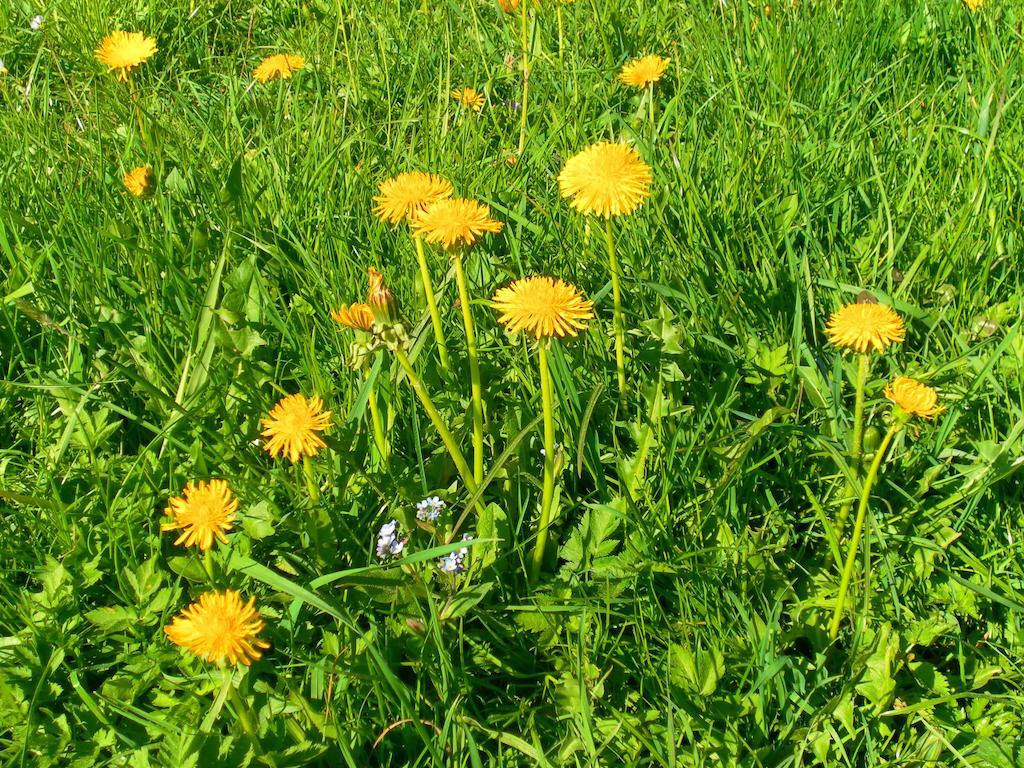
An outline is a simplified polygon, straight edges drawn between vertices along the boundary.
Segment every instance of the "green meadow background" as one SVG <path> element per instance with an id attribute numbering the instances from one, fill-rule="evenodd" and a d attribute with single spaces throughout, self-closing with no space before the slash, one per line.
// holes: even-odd
<path id="1" fill-rule="evenodd" d="M 166 0 L 0 0 L 0 526 L 0 755 L 7 766 L 414 765 L 517 766 L 1022 766 L 1024 561 L 1021 477 L 1024 390 L 1022 321 L 1022 5 L 993 0 L 974 13 L 955 0 L 744 3 L 733 0 L 544 0 L 534 15 L 528 145 L 515 164 L 520 93 L 518 24 L 488 0 Z M 435 432 L 390 358 L 382 355 L 375 386 L 391 412 L 392 466 L 371 462 L 364 378 L 345 366 L 351 337 L 330 320 L 329 309 L 364 298 L 367 266 L 383 270 L 417 339 L 416 366 L 468 451 L 468 384 L 454 283 L 439 252 L 430 255 L 455 364 L 448 375 L 437 369 L 410 239 L 370 215 L 377 182 L 406 169 L 439 172 L 507 224 L 468 259 L 488 402 L 488 484 L 468 576 L 441 579 L 425 532 L 411 538 L 406 562 L 376 565 L 375 531 L 429 493 L 444 495 L 455 518 L 467 505 Z M 869 450 L 886 422 L 882 383 L 903 372 L 936 386 L 948 411 L 903 433 L 874 493 L 850 620 L 835 643 L 826 634 L 844 549 L 830 533 L 846 473 L 855 362 L 824 342 L 827 315 L 866 289 L 906 320 L 907 341 L 874 361 L 868 392 Z M 271 650 L 233 678 L 168 644 L 161 627 L 206 587 L 199 561 L 158 531 L 165 503 L 193 478 L 224 477 L 241 500 L 240 524 L 214 557 L 225 584 L 257 597 Z M 541 581 L 525 579 L 540 490 L 539 386 L 531 346 L 502 332 L 485 300 L 509 280 L 537 272 L 571 280 L 595 300 L 598 319 L 581 339 L 557 344 L 552 358 L 563 470 L 554 545 Z M 602 137 L 632 141 L 653 169 L 652 197 L 635 215 L 615 222 L 623 267 L 630 393 L 616 398 L 609 275 L 600 231 L 560 199 L 556 178 L 565 159 Z M 314 460 L 324 498 L 312 505 L 296 470 L 259 449 L 259 420 L 284 393 L 319 394 L 335 414 L 329 449 Z M 112 29 L 144 30 L 160 49 L 125 85 L 103 71 L 91 52 Z M 671 57 L 652 121 L 640 94 L 614 81 L 625 61 L 650 52 Z M 266 54 L 300 52 L 308 65 L 290 81 L 255 85 L 250 72 Z M 156 173 L 153 194 L 136 200 L 122 189 L 123 172 L 147 163 Z M 258 744 L 245 736 L 224 684 L 235 685 L 260 722 Z M 448 91 L 465 85 L 485 92 L 481 114 L 460 112 Z"/>

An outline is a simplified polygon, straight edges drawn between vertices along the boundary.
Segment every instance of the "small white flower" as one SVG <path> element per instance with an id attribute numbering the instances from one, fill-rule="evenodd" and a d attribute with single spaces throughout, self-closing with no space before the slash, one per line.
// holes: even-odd
<path id="1" fill-rule="evenodd" d="M 398 525 L 397 520 L 391 520 L 383 525 L 379 530 L 376 548 L 376 553 L 378 558 L 384 560 L 402 553 L 407 542 L 405 538 L 399 539 L 397 535 L 397 529 Z"/>
<path id="2" fill-rule="evenodd" d="M 7 69 L 3 60 L 4 59 L 0 59 L 0 74 L 5 74 L 7 71 Z"/>
<path id="3" fill-rule="evenodd" d="M 37 15 L 31 19 L 30 23 L 30 27 L 33 31 L 37 31 L 42 27 L 44 19 L 42 15 Z"/>
<path id="4" fill-rule="evenodd" d="M 416 504 L 417 513 L 416 515 L 419 520 L 432 522 L 437 520 L 446 506 L 445 502 L 435 495 L 424 499 Z"/>
<path id="5" fill-rule="evenodd" d="M 463 573 L 466 569 L 464 561 L 469 551 L 469 547 L 463 547 L 458 550 L 450 553 L 438 561 L 438 568 L 443 572 L 453 574 Z M 473 537 L 468 534 L 464 534 L 462 541 L 467 542 L 472 541 Z"/>

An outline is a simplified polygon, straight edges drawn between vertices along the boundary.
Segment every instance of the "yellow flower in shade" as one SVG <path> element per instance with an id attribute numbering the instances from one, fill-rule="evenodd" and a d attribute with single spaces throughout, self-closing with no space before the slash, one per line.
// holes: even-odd
<path id="1" fill-rule="evenodd" d="M 492 307 L 500 313 L 499 320 L 512 334 L 524 330 L 539 339 L 554 336 L 576 336 L 579 331 L 586 328 L 589 320 L 593 318 L 592 303 L 575 287 L 563 281 L 544 276 L 534 276 L 515 281 L 510 285 L 497 291 L 492 300 Z"/>
<path id="2" fill-rule="evenodd" d="M 127 82 L 130 69 L 138 66 L 150 58 L 157 50 L 155 39 L 147 36 L 140 32 L 113 31 L 104 38 L 94 52 L 97 60 L 104 65 L 112 72 L 117 70 L 119 79 Z"/>
<path id="3" fill-rule="evenodd" d="M 633 61 L 624 66 L 617 77 L 623 84 L 639 88 L 644 88 L 659 81 L 667 69 L 671 60 L 657 55 L 648 55 Z"/>
<path id="4" fill-rule="evenodd" d="M 379 194 L 373 198 L 376 205 L 372 212 L 379 218 L 395 225 L 404 219 L 410 219 L 424 210 L 431 203 L 439 199 L 450 197 L 453 193 L 453 187 L 450 181 L 438 175 L 420 172 L 407 172 L 382 182 L 379 186 Z"/>
<path id="5" fill-rule="evenodd" d="M 499 6 L 504 13 L 511 13 L 519 8 L 520 0 L 498 0 Z"/>
<path id="6" fill-rule="evenodd" d="M 307 400 L 301 393 L 282 398 L 261 422 L 265 428 L 261 435 L 267 439 L 263 447 L 274 458 L 286 454 L 294 464 L 303 456 L 315 456 L 318 451 L 327 446 L 317 433 L 325 431 L 330 425 L 331 411 L 323 411 L 323 403 L 319 397 L 314 396 Z"/>
<path id="7" fill-rule="evenodd" d="M 428 206 L 425 211 L 415 216 L 411 222 L 414 232 L 423 236 L 430 243 L 441 243 L 446 249 L 450 249 L 473 245 L 484 233 L 499 233 L 503 227 L 502 222 L 491 219 L 489 207 L 473 200 L 461 198 L 445 198 L 437 201 Z"/>
<path id="8" fill-rule="evenodd" d="M 253 661 L 261 658 L 263 649 L 269 648 L 269 644 L 256 637 L 265 625 L 255 607 L 255 598 L 251 598 L 247 604 L 243 602 L 238 592 L 231 590 L 222 592 L 214 591 L 205 593 L 195 602 L 186 608 L 164 628 L 164 632 L 173 643 L 188 650 L 199 658 L 219 664 L 225 663 L 249 665 Z"/>
<path id="9" fill-rule="evenodd" d="M 884 395 L 907 414 L 921 417 L 927 419 L 944 411 L 944 407 L 937 405 L 938 393 L 934 389 L 907 376 L 900 376 L 884 388 Z"/>
<path id="10" fill-rule="evenodd" d="M 471 109 L 477 112 L 481 111 L 485 102 L 484 95 L 471 88 L 452 89 L 451 94 L 452 98 L 457 101 L 465 108 Z"/>
<path id="11" fill-rule="evenodd" d="M 570 205 L 583 214 L 610 217 L 614 215 L 631 214 L 640 206 L 648 195 L 651 181 L 651 170 L 643 161 L 637 151 L 628 145 L 604 141 L 590 146 L 568 160 L 565 164 L 558 178 L 562 196 L 570 199 Z"/>
<path id="12" fill-rule="evenodd" d="M 372 327 L 374 321 L 374 317 L 370 307 L 366 304 L 360 303 L 354 303 L 350 305 L 343 305 L 336 310 L 331 312 L 331 316 L 334 321 L 344 326 L 354 330 L 369 331 Z"/>
<path id="13" fill-rule="evenodd" d="M 227 482 L 223 480 L 213 480 L 207 483 L 187 484 L 182 497 L 171 498 L 165 513 L 170 521 L 161 525 L 161 531 L 181 530 L 181 535 L 173 542 L 187 547 L 197 546 L 204 551 L 210 548 L 215 537 L 223 543 L 227 542 L 226 532 L 232 529 L 238 502 L 233 497 Z"/>
<path id="14" fill-rule="evenodd" d="M 837 346 L 853 349 L 858 352 L 865 353 L 872 349 L 881 353 L 893 343 L 902 342 L 905 334 L 904 324 L 898 314 L 889 306 L 873 303 L 854 303 L 842 307 L 831 316 L 826 327 L 826 334 L 830 343 Z"/>
<path id="15" fill-rule="evenodd" d="M 254 79 L 261 83 L 265 83 L 276 78 L 285 79 L 291 78 L 292 74 L 305 67 L 305 60 L 302 56 L 293 54 L 277 54 L 266 58 L 257 66 L 253 73 Z"/>
<path id="16" fill-rule="evenodd" d="M 125 189 L 135 197 L 142 197 L 148 191 L 152 175 L 151 167 L 145 166 L 141 166 L 128 171 L 123 178 L 123 182 Z"/>
<path id="17" fill-rule="evenodd" d="M 979 10 L 984 4 L 984 0 L 964 0 L 965 5 L 969 8 L 970 11 L 975 12 Z"/>

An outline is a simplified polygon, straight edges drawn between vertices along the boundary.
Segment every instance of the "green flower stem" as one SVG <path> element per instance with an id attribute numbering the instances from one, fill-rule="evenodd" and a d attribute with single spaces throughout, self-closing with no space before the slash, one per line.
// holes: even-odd
<path id="1" fill-rule="evenodd" d="M 379 453 L 382 463 L 386 465 L 388 462 L 388 447 L 383 422 L 379 408 L 376 393 L 376 386 L 374 385 L 369 391 L 367 401 L 370 412 L 375 444 Z"/>
<path id="2" fill-rule="evenodd" d="M 483 412 L 482 389 L 475 334 L 466 279 L 463 266 L 462 251 L 456 250 L 453 257 L 461 308 L 467 340 L 467 353 L 470 368 L 473 430 L 473 478 L 477 486 L 483 481 Z"/>
<path id="3" fill-rule="evenodd" d="M 212 548 L 206 550 L 203 555 L 203 566 L 207 576 L 211 588 L 216 588 L 216 580 L 213 561 L 213 552 Z"/>
<path id="4" fill-rule="evenodd" d="M 654 83 L 650 83 L 648 86 L 648 90 L 647 94 L 649 102 L 649 116 L 651 127 L 651 143 L 653 144 L 657 134 L 656 107 L 654 97 Z"/>
<path id="5" fill-rule="evenodd" d="M 318 502 L 320 497 L 319 490 L 315 479 L 314 470 L 311 459 L 308 455 L 303 455 L 303 471 L 308 493 L 312 502 Z"/>
<path id="6" fill-rule="evenodd" d="M 554 492 L 555 474 L 553 400 L 552 385 L 548 360 L 548 341 L 540 340 L 538 344 L 538 354 L 540 375 L 544 432 L 544 469 L 541 510 L 536 542 L 530 566 L 530 579 L 536 581 L 542 568 L 547 542 Z"/>
<path id="7" fill-rule="evenodd" d="M 605 234 L 611 275 L 613 295 L 613 326 L 614 330 L 618 389 L 620 397 L 624 395 L 626 391 L 624 350 L 624 325 L 622 313 L 619 267 L 616 252 L 611 218 L 607 217 L 605 221 Z"/>
<path id="8" fill-rule="evenodd" d="M 456 466 L 457 470 L 470 493 L 475 493 L 478 487 L 466 461 L 453 436 L 437 410 L 403 349 L 397 348 L 394 351 L 395 356 L 410 382 L 427 414 L 442 440 Z"/>
<path id="9" fill-rule="evenodd" d="M 426 300 L 432 321 L 439 359 L 443 369 L 449 370 L 449 359 L 439 312 L 437 306 L 422 240 L 419 236 L 413 236 Z"/>
<path id="10" fill-rule="evenodd" d="M 523 77 L 521 111 L 520 120 L 520 131 L 518 149 L 520 155 L 524 152 L 527 130 L 527 116 L 530 74 L 529 52 L 528 6 L 530 0 L 524 0 L 520 3 L 521 15 L 521 27 L 520 31 L 522 54 L 522 67 Z"/>
<path id="11" fill-rule="evenodd" d="M 906 422 L 905 416 L 899 415 L 890 427 L 878 448 L 863 485 L 853 530 L 832 618 L 829 627 L 829 637 L 834 640 L 837 636 L 847 595 L 850 584 L 862 533 L 871 492 L 887 450 L 895 435 L 902 429 Z"/>
<path id="12" fill-rule="evenodd" d="M 850 456 L 850 466 L 851 476 L 846 480 L 842 497 L 843 501 L 834 526 L 837 543 L 841 542 L 846 523 L 853 504 L 853 495 L 856 483 L 860 476 L 862 457 L 863 435 L 863 422 L 865 403 L 865 390 L 870 364 L 870 357 L 866 354 L 861 354 L 858 361 L 858 367 L 855 396 L 854 427 Z"/>
<path id="13" fill-rule="evenodd" d="M 242 728 L 252 743 L 255 750 L 262 755 L 262 750 L 253 712 L 246 702 L 241 697 L 236 687 L 232 683 L 228 685 L 228 695 Z M 228 675 L 233 675 L 233 670 L 225 668 L 224 673 Z"/>

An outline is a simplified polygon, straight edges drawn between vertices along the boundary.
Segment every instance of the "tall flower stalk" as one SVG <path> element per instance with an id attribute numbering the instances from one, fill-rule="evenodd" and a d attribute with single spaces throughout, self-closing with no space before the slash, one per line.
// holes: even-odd
<path id="1" fill-rule="evenodd" d="M 476 337 L 471 308 L 471 301 L 463 263 L 466 249 L 474 244 L 483 234 L 501 232 L 502 223 L 491 218 L 489 208 L 475 201 L 461 198 L 446 198 L 434 202 L 411 220 L 414 233 L 424 236 L 428 243 L 440 243 L 451 257 L 456 277 L 461 311 L 467 343 L 467 356 L 470 375 L 473 446 L 473 476 L 477 486 L 482 482 L 484 473 L 484 423 L 483 388 L 479 365 Z"/>
<path id="2" fill-rule="evenodd" d="M 850 473 L 844 485 L 843 500 L 834 525 L 834 530 L 837 542 L 841 540 L 849 513 L 852 509 L 854 492 L 861 472 L 864 419 L 865 389 L 870 367 L 870 352 L 883 353 L 890 345 L 904 341 L 905 329 L 900 316 L 889 307 L 872 301 L 844 305 L 831 316 L 826 327 L 828 341 L 837 347 L 854 350 L 859 354 L 855 387 L 855 399 L 853 433 L 850 448 Z"/>
<path id="3" fill-rule="evenodd" d="M 587 148 L 567 161 L 558 177 L 562 195 L 570 200 L 570 205 L 582 214 L 603 217 L 605 221 L 605 236 L 613 293 L 613 327 L 618 391 L 621 398 L 626 393 L 625 356 L 625 326 L 622 309 L 619 266 L 611 217 L 631 214 L 648 198 L 652 172 L 633 147 L 620 143 L 600 142 Z"/>
<path id="4" fill-rule="evenodd" d="M 531 579 L 536 580 L 542 570 L 551 520 L 555 486 L 555 436 L 553 390 L 548 355 L 552 337 L 575 336 L 586 327 L 593 316 L 592 305 L 573 285 L 548 277 L 530 277 L 515 282 L 497 292 L 492 301 L 493 308 L 499 312 L 499 321 L 512 333 L 524 331 L 534 336 L 537 342 L 538 360 L 543 418 L 544 464 L 541 504 L 536 543 L 530 560 L 529 571 Z"/>
<path id="5" fill-rule="evenodd" d="M 369 347 L 370 336 L 375 320 L 373 311 L 369 305 L 364 303 L 354 303 L 350 305 L 344 305 L 331 312 L 332 319 L 340 325 L 354 331 L 356 339 L 351 346 L 349 364 L 354 370 L 364 370 L 367 381 L 371 374 L 370 360 L 374 353 Z M 367 403 L 370 412 L 374 443 L 382 463 L 387 465 L 389 450 L 383 419 L 379 408 L 375 382 L 368 390 Z M 380 275 L 374 269 L 370 278 L 375 274 Z"/>
<path id="6" fill-rule="evenodd" d="M 450 197 L 454 191 L 450 181 L 438 175 L 419 172 L 407 172 L 379 183 L 378 193 L 374 198 L 375 206 L 372 213 L 380 219 L 392 224 L 409 223 L 435 201 Z M 421 238 L 414 234 L 413 238 L 424 294 L 431 320 L 440 363 L 446 371 L 450 366 L 447 345 L 426 256 Z"/>
<path id="7" fill-rule="evenodd" d="M 520 34 L 522 69 L 522 89 L 518 151 L 521 156 L 524 151 L 526 141 L 528 122 L 528 109 L 530 74 L 530 60 L 529 19 L 528 12 L 529 0 L 521 0 L 520 5 Z"/>
<path id="8" fill-rule="evenodd" d="M 851 538 L 829 627 L 829 636 L 833 640 L 837 637 L 856 561 L 871 494 L 886 453 L 893 439 L 905 426 L 913 415 L 928 419 L 941 412 L 944 408 L 937 406 L 937 394 L 935 390 L 908 377 L 899 377 L 884 391 L 885 397 L 894 403 L 892 423 L 886 433 L 876 453 L 863 483 Z"/>

